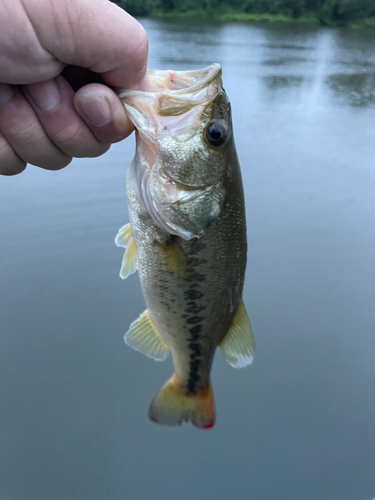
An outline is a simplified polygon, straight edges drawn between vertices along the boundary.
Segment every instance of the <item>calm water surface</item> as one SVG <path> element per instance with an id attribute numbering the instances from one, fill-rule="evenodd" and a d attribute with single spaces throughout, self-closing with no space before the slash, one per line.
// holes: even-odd
<path id="1" fill-rule="evenodd" d="M 31 167 L 21 176 L 0 179 L 0 310 L 0 500 L 176 500 L 210 499 L 299 500 L 372 500 L 375 496 L 375 173 L 375 34 L 294 26 L 241 25 L 198 25 L 144 20 L 150 39 L 150 68 L 191 69 L 218 62 L 223 64 L 225 86 L 232 102 L 237 147 L 241 161 L 246 198 L 249 252 L 244 297 L 258 343 L 255 365 L 245 370 L 234 371 L 218 354 L 212 372 L 218 415 L 216 429 L 206 433 L 187 425 L 174 429 L 152 425 L 147 418 L 148 403 L 172 372 L 171 361 L 156 363 L 125 346 L 122 338 L 128 326 L 145 308 L 136 274 L 123 283 L 118 277 L 122 254 L 112 241 L 119 227 L 128 221 L 125 196 L 125 173 L 134 152 L 134 138 L 113 147 L 105 156 L 94 160 L 77 160 L 62 172 L 47 172 Z"/>

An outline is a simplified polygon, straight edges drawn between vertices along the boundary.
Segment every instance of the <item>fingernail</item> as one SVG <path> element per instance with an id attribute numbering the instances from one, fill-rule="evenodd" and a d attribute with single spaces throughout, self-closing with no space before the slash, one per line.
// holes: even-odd
<path id="1" fill-rule="evenodd" d="M 99 127 L 103 126 L 109 123 L 112 117 L 111 112 L 110 106 L 108 102 L 104 96 L 98 96 L 89 95 L 80 97 L 78 104 L 79 110 L 84 119 L 93 125 Z"/>
<path id="2" fill-rule="evenodd" d="M 12 95 L 12 89 L 10 85 L 2 83 L 0 83 L 0 104 L 6 103 L 7 102 L 11 99 Z"/>
<path id="3" fill-rule="evenodd" d="M 59 89 L 55 80 L 54 79 L 45 82 L 27 85 L 26 89 L 35 104 L 42 112 L 46 112 L 51 111 L 57 107 L 60 103 L 60 94 Z"/>

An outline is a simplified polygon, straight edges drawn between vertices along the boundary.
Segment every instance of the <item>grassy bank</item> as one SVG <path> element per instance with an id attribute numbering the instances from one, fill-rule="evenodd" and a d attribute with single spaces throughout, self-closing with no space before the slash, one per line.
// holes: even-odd
<path id="1" fill-rule="evenodd" d="M 116 0 L 118 4 L 134 16 L 141 16 L 157 18 L 178 18 L 203 19 L 223 21 L 258 22 L 288 22 L 327 26 L 335 26 L 359 28 L 375 28 L 375 0 Z"/>
<path id="2" fill-rule="evenodd" d="M 201 20 L 203 19 L 227 22 L 235 21 L 240 22 L 281 22 L 296 23 L 319 26 L 344 27 L 354 29 L 366 29 L 375 30 L 375 18 L 358 19 L 350 22 L 334 21 L 323 21 L 313 14 L 304 14 L 297 18 L 291 15 L 263 13 L 246 13 L 233 10 L 211 13 L 202 9 L 166 12 L 156 9 L 149 13 L 147 17 L 165 19 L 184 19 Z"/>
<path id="3" fill-rule="evenodd" d="M 166 12 L 159 10 L 155 10 L 150 13 L 148 17 L 171 19 L 175 18 L 179 19 L 183 18 L 188 19 L 211 19 L 220 21 L 259 22 L 283 22 L 304 23 L 308 24 L 319 25 L 320 23 L 317 17 L 313 15 L 303 15 L 298 18 L 296 18 L 290 15 L 281 14 L 259 13 L 248 13 L 232 10 L 224 10 L 226 11 L 212 13 L 204 10 L 196 9 L 195 10 L 179 11 Z"/>

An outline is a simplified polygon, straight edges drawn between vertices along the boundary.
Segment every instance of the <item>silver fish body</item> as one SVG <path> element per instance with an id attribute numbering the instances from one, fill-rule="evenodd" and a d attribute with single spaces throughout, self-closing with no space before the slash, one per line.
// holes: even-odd
<path id="1" fill-rule="evenodd" d="M 233 139 L 230 104 L 221 83 L 221 69 L 219 65 L 213 65 L 203 70 L 188 72 L 149 72 L 150 92 L 125 91 L 120 96 L 137 129 L 137 147 L 135 157 L 127 175 L 127 191 L 133 252 L 137 254 L 136 262 L 148 313 L 132 324 L 125 340 L 132 346 L 157 359 L 163 359 L 170 350 L 173 359 L 174 375 L 151 404 L 149 415 L 152 420 L 169 425 L 179 424 L 184 420 L 191 420 L 197 427 L 208 428 L 213 426 L 215 416 L 210 381 L 210 373 L 216 347 L 220 346 L 225 357 L 234 366 L 239 367 L 248 365 L 253 359 L 254 345 L 250 325 L 242 301 L 247 246 L 244 200 L 240 169 Z M 120 245 L 121 235 L 116 240 Z"/>

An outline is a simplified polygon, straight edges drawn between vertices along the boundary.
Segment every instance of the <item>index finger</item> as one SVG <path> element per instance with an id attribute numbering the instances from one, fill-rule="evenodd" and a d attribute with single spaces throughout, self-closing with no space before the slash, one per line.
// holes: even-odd
<path id="1" fill-rule="evenodd" d="M 28 0 L 24 5 L 35 32 L 42 47 L 49 51 L 54 57 L 63 63 L 83 67 L 100 74 L 105 82 L 112 86 L 126 88 L 142 88 L 144 84 L 147 66 L 148 44 L 147 35 L 143 27 L 131 16 L 115 4 L 107 0 L 76 0 L 72 2 L 61 2 L 61 0 L 50 0 L 46 2 L 38 0 Z M 45 3 L 45 9 L 42 17 L 40 13 L 40 5 Z M 46 22 L 46 17 L 51 18 L 53 22 Z"/>

